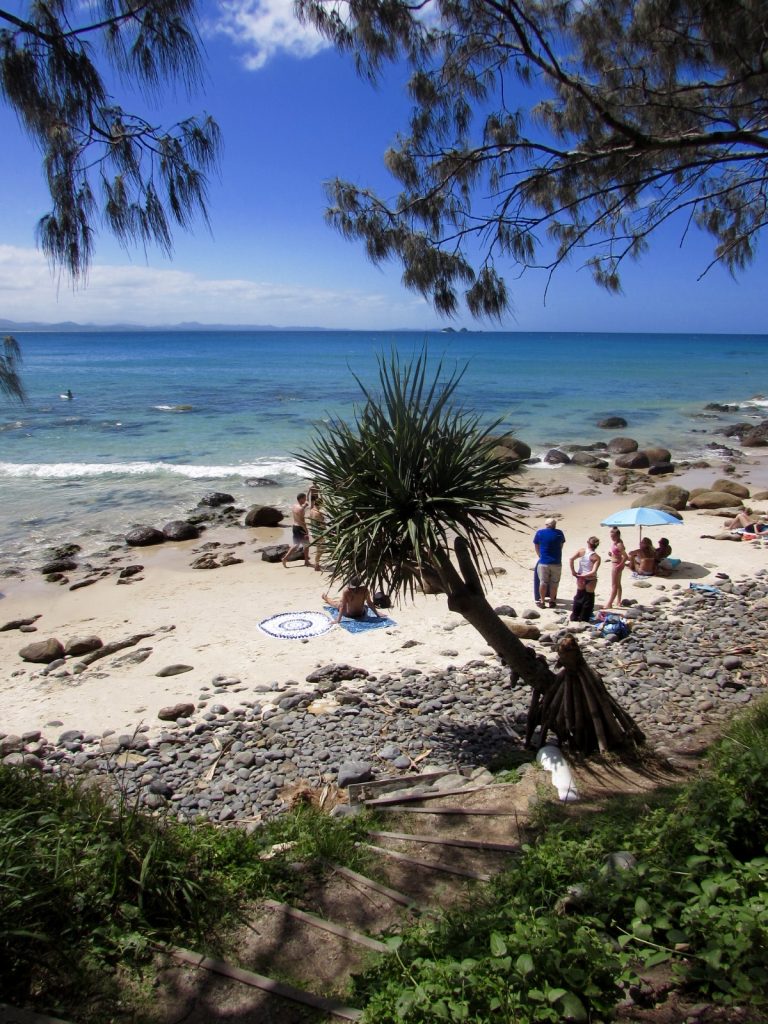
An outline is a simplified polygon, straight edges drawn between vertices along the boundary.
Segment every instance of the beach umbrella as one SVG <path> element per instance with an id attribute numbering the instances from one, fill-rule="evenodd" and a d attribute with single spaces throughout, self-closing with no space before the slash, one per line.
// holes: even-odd
<path id="1" fill-rule="evenodd" d="M 601 521 L 601 525 L 621 527 L 638 525 L 640 532 L 640 539 L 642 539 L 642 526 L 652 526 L 681 525 L 681 520 L 674 516 L 659 509 L 648 507 L 638 507 L 625 509 L 615 513 Z"/>

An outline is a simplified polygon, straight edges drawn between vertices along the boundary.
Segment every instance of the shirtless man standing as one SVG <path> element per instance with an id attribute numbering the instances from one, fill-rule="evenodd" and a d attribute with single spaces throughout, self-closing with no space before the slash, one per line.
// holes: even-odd
<path id="1" fill-rule="evenodd" d="M 359 576 L 352 576 L 338 600 L 332 600 L 326 592 L 322 596 L 323 600 L 329 605 L 338 610 L 338 614 L 335 621 L 340 622 L 343 616 L 354 618 L 364 618 L 366 614 L 366 607 L 370 608 L 378 618 L 387 618 L 380 614 L 376 607 L 369 590 L 363 583 Z"/>
<path id="2" fill-rule="evenodd" d="M 296 502 L 292 508 L 293 521 L 292 534 L 292 543 L 282 560 L 283 566 L 287 568 L 287 563 L 293 554 L 301 549 L 303 553 L 305 566 L 309 566 L 309 545 L 310 541 L 305 516 L 305 512 L 308 501 L 306 493 L 298 493 Z"/>

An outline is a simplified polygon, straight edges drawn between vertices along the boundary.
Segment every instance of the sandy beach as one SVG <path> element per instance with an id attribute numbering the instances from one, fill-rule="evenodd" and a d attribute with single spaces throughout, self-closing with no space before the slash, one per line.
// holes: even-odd
<path id="1" fill-rule="evenodd" d="M 263 546 L 287 541 L 290 530 L 231 528 L 209 529 L 199 540 L 115 551 L 112 571 L 93 585 L 76 590 L 44 582 L 38 573 L 3 580 L 0 625 L 37 616 L 34 632 L 0 630 L 0 733 L 19 734 L 38 729 L 51 736 L 72 728 L 96 735 L 131 732 L 143 724 L 153 734 L 163 727 L 157 716 L 162 707 L 185 701 L 195 704 L 216 675 L 241 680 L 231 699 L 258 699 L 265 705 L 287 684 L 302 687 L 309 672 L 330 663 L 356 664 L 376 673 L 413 667 L 428 672 L 491 654 L 485 642 L 462 618 L 448 610 L 444 595 L 419 595 L 390 609 L 394 625 L 353 634 L 335 625 L 322 635 L 305 640 L 272 638 L 259 629 L 259 621 L 281 612 L 323 612 L 322 592 L 328 587 L 328 576 L 294 561 L 288 568 L 260 559 Z M 567 487 L 569 492 L 543 497 L 530 493 L 531 507 L 519 529 L 506 530 L 497 538 L 503 551 L 491 553 L 493 573 L 487 580 L 491 604 L 513 606 L 519 614 L 532 607 L 533 532 L 552 514 L 567 537 L 557 610 L 541 610 L 540 627 L 561 626 L 567 618 L 574 589 L 566 560 L 593 533 L 601 538 L 601 554 L 607 553 L 608 529 L 599 525 L 606 516 L 633 503 L 641 491 L 616 495 L 611 484 L 594 484 L 583 469 L 531 470 L 523 479 L 538 490 Z M 701 538 L 721 531 L 724 520 L 715 513 L 687 510 L 680 526 L 647 529 L 654 542 L 666 534 L 682 564 L 669 578 L 652 578 L 650 588 L 639 588 L 627 569 L 624 575 L 624 597 L 648 604 L 662 591 L 710 580 L 719 572 L 736 579 L 768 566 L 768 547 Z M 31 641 L 96 636 L 108 645 L 139 634 L 149 634 L 120 653 L 97 661 L 78 675 L 71 671 L 75 658 L 46 675 L 45 666 L 23 662 L 18 652 Z M 749 452 L 730 477 L 756 493 L 768 489 L 768 458 Z M 722 463 L 644 481 L 644 489 L 670 482 L 688 488 L 703 487 L 724 476 Z M 242 562 L 211 570 L 194 570 L 189 565 L 202 545 L 217 541 L 228 546 Z M 120 568 L 139 563 L 145 568 L 129 585 L 116 585 Z M 604 563 L 597 587 L 597 607 L 609 597 L 609 571 Z M 159 676 L 160 670 L 178 664 L 192 667 L 179 675 Z M 637 545 L 638 528 L 623 529 L 628 550 Z M 141 649 L 150 651 L 140 664 L 120 656 Z M 746 507 L 768 511 L 768 502 L 745 500 Z M 72 572 L 70 585 L 85 574 Z"/>

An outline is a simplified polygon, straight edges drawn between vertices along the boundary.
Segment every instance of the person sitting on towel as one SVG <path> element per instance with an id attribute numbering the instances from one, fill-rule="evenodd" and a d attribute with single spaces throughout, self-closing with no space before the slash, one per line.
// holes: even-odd
<path id="1" fill-rule="evenodd" d="M 656 553 L 651 539 L 647 537 L 640 542 L 640 547 L 629 553 L 629 559 L 630 569 L 635 573 L 642 576 L 651 576 L 655 574 L 656 570 Z"/>
<path id="2" fill-rule="evenodd" d="M 322 595 L 324 602 L 339 611 L 335 621 L 340 622 L 343 616 L 359 619 L 366 617 L 368 607 L 378 618 L 387 618 L 378 612 L 369 589 L 365 586 L 359 576 L 352 576 L 338 600 L 331 599 L 326 592 Z"/>
<path id="3" fill-rule="evenodd" d="M 664 537 L 661 537 L 655 549 L 656 571 L 661 575 L 668 575 L 669 570 L 673 567 L 668 560 L 672 554 L 672 549 L 668 539 Z M 675 564 L 680 564 L 677 560 Z"/>

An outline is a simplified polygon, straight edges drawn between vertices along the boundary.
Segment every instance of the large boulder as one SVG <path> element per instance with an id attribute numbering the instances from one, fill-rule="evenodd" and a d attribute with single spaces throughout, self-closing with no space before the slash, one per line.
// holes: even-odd
<path id="1" fill-rule="evenodd" d="M 166 538 L 163 532 L 155 528 L 146 526 L 138 526 L 129 531 L 125 536 L 125 542 L 130 546 L 150 546 L 164 543 Z"/>
<path id="2" fill-rule="evenodd" d="M 568 464 L 571 460 L 569 456 L 564 452 L 556 448 L 554 448 L 547 452 L 543 461 L 549 464 L 555 465 L 562 464 Z"/>
<path id="3" fill-rule="evenodd" d="M 200 536 L 200 529 L 195 525 L 185 520 L 174 520 L 164 525 L 162 531 L 165 538 L 172 541 L 181 541 L 195 539 Z"/>
<path id="4" fill-rule="evenodd" d="M 244 522 L 245 527 L 274 527 L 278 526 L 285 516 L 281 511 L 271 506 L 254 505 L 247 511 Z"/>
<path id="5" fill-rule="evenodd" d="M 500 458 L 512 461 L 519 462 L 523 461 L 531 457 L 531 450 L 530 446 L 521 440 L 509 434 L 506 434 L 496 438 L 497 448 L 495 453 Z"/>
<path id="6" fill-rule="evenodd" d="M 56 573 L 65 573 L 76 569 L 78 564 L 76 561 L 70 558 L 60 558 L 48 562 L 41 566 L 39 570 L 43 575 L 48 575 Z"/>
<path id="7" fill-rule="evenodd" d="M 671 460 L 671 452 L 665 448 L 657 447 L 653 447 L 651 448 L 646 448 L 641 451 L 647 456 L 650 465 L 661 463 L 669 463 Z"/>
<path id="8" fill-rule="evenodd" d="M 19 655 L 24 661 L 35 663 L 48 664 L 63 657 L 65 652 L 63 646 L 59 640 L 54 638 L 34 642 L 26 646 L 19 651 Z"/>
<path id="9" fill-rule="evenodd" d="M 625 469 L 648 469 L 650 462 L 645 452 L 637 451 L 618 456 L 615 460 L 615 466 Z"/>
<path id="10" fill-rule="evenodd" d="M 637 451 L 639 447 L 638 442 L 631 438 L 618 436 L 612 439 L 608 444 L 608 451 L 612 454 L 620 455 Z"/>
<path id="11" fill-rule="evenodd" d="M 689 505 L 694 508 L 699 509 L 713 509 L 737 507 L 743 504 L 742 500 L 735 495 L 722 491 L 705 491 L 693 495 L 689 499 Z"/>
<path id="12" fill-rule="evenodd" d="M 181 718 L 187 718 L 193 714 L 195 709 L 195 705 L 191 703 L 182 702 L 174 705 L 162 707 L 158 712 L 157 717 L 163 721 L 175 721 Z"/>
<path id="13" fill-rule="evenodd" d="M 650 507 L 659 508 L 665 506 L 677 511 L 684 509 L 689 499 L 689 491 L 676 485 L 668 484 L 663 486 L 657 487 L 638 498 L 633 502 L 631 507 Z"/>
<path id="14" fill-rule="evenodd" d="M 596 456 L 590 452 L 582 450 L 578 450 L 573 453 L 571 457 L 571 462 L 577 465 L 598 469 L 604 469 L 608 467 L 607 461 Z"/>
<path id="15" fill-rule="evenodd" d="M 198 504 L 201 506 L 214 508 L 226 505 L 233 504 L 235 499 L 232 495 L 224 492 L 209 492 L 200 499 Z"/>
<path id="16" fill-rule="evenodd" d="M 539 640 L 541 636 L 541 631 L 538 626 L 530 622 L 514 622 L 504 617 L 505 626 L 518 638 L 524 640 Z"/>
<path id="17" fill-rule="evenodd" d="M 768 445 L 768 420 L 763 420 L 759 425 L 753 426 L 746 432 L 742 434 L 740 439 L 743 447 L 763 447 Z"/>
<path id="18" fill-rule="evenodd" d="M 648 473 L 649 476 L 662 475 L 673 473 L 676 467 L 672 462 L 661 462 L 652 464 L 649 468 Z"/>
<path id="19" fill-rule="evenodd" d="M 727 437 L 736 437 L 740 438 L 751 431 L 755 427 L 755 423 L 743 422 L 737 422 L 717 431 L 718 433 L 722 433 Z"/>
<path id="20" fill-rule="evenodd" d="M 746 486 L 735 481 L 721 478 L 715 481 L 711 486 L 710 490 L 727 492 L 743 499 L 750 497 L 750 491 Z"/>
<path id="21" fill-rule="evenodd" d="M 624 429 L 629 425 L 623 417 L 617 416 L 610 416 L 612 417 L 607 417 L 597 422 L 597 427 L 603 429 Z"/>
<path id="22" fill-rule="evenodd" d="M 69 656 L 80 656 L 99 649 L 103 647 L 103 641 L 97 636 L 91 635 L 82 637 L 74 637 L 68 640 L 64 647 L 64 653 Z"/>
<path id="23" fill-rule="evenodd" d="M 269 545 L 261 549 L 261 560 L 271 563 L 275 563 L 280 562 L 290 549 L 289 544 L 279 544 L 277 545 Z"/>

